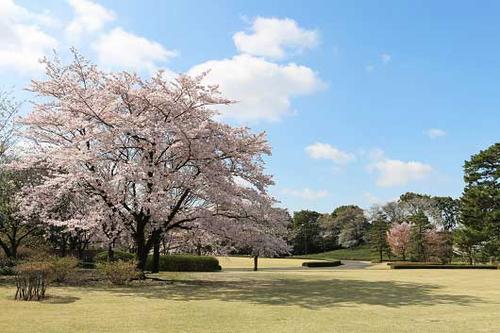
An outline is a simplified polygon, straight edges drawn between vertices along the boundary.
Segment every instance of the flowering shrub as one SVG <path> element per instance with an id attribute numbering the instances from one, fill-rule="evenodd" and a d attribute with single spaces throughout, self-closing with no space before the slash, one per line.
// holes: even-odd
<path id="1" fill-rule="evenodd" d="M 138 278 L 140 276 L 140 272 L 137 269 L 137 263 L 132 261 L 125 261 L 120 260 L 112 262 L 104 262 L 97 265 L 97 269 L 107 277 L 113 284 L 118 285 L 126 285 L 131 281 Z"/>
<path id="2" fill-rule="evenodd" d="M 50 260 L 50 264 L 52 271 L 52 276 L 54 281 L 59 282 L 64 282 L 74 274 L 79 263 L 78 259 L 71 257 L 56 257 Z"/>

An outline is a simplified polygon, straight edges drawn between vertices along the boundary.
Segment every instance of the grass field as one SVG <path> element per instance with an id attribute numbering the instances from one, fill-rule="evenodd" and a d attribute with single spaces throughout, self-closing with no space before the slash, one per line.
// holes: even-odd
<path id="1" fill-rule="evenodd" d="M 337 260 L 359 260 L 370 261 L 379 259 L 379 254 L 375 251 L 368 245 L 363 245 L 348 249 L 341 249 L 325 252 L 315 254 L 303 255 L 297 257 L 304 258 L 316 259 Z M 384 253 L 383 260 L 389 260 L 388 256 Z"/>
<path id="2" fill-rule="evenodd" d="M 49 292 L 50 298 L 42 302 L 25 302 L 13 301 L 13 285 L 4 279 L 0 286 L 0 333 L 16 332 L 208 332 L 467 332 L 498 332 L 500 327 L 500 271 L 388 270 L 384 264 L 361 270 L 335 269 L 301 269 L 300 264 L 305 260 L 295 259 L 260 259 L 262 271 L 251 273 L 252 258 L 225 258 L 221 260 L 224 271 L 215 273 L 163 273 L 158 275 L 172 282 L 142 282 L 129 287 L 115 287 L 103 285 L 88 287 L 50 287 Z"/>

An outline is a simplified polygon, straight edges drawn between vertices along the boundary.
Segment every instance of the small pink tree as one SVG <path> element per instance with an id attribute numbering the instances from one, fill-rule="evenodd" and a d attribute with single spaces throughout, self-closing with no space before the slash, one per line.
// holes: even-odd
<path id="1" fill-rule="evenodd" d="M 387 241 L 391 250 L 394 255 L 401 256 L 403 260 L 406 260 L 406 254 L 410 244 L 411 225 L 406 222 L 404 222 L 400 224 L 394 223 L 387 233 Z"/>
<path id="2" fill-rule="evenodd" d="M 433 261 L 439 261 L 443 263 L 446 263 L 450 261 L 453 253 L 451 237 L 450 233 L 445 231 L 439 231 L 435 229 L 428 230 L 425 235 L 426 247 L 426 253 L 428 254 L 428 258 Z"/>

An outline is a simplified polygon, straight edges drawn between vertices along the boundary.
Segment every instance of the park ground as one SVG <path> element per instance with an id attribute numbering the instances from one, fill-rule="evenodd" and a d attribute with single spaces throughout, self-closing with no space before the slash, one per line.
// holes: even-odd
<path id="1" fill-rule="evenodd" d="M 48 292 L 50 297 L 42 302 L 24 302 L 12 300 L 14 288 L 11 281 L 3 279 L 0 285 L 0 332 L 45 332 L 241 332 L 492 332 L 500 332 L 500 270 L 389 270 L 385 264 L 358 266 L 349 264 L 339 268 L 301 268 L 302 259 L 260 259 L 260 271 L 252 273 L 252 258 L 219 258 L 224 271 L 215 273 L 161 273 L 156 276 L 170 281 L 138 282 L 126 288 L 98 284 L 85 287 L 51 287 Z"/>

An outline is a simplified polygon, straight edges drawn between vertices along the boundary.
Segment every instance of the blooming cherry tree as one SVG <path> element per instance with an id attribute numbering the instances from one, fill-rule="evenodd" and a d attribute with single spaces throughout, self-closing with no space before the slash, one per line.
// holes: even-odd
<path id="1" fill-rule="evenodd" d="M 408 222 L 404 222 L 400 224 L 396 223 L 391 227 L 387 233 L 387 241 L 392 253 L 398 256 L 401 256 L 403 260 L 406 260 L 406 256 L 408 249 L 410 245 L 411 226 Z"/>
<path id="2" fill-rule="evenodd" d="M 267 187 L 273 183 L 271 177 L 265 174 L 262 156 L 271 153 L 264 133 L 252 134 L 248 128 L 235 127 L 216 121 L 213 106 L 232 103 L 221 97 L 216 86 L 204 86 L 201 82 L 203 76 L 193 78 L 183 75 L 172 81 L 165 79 L 162 71 L 147 81 L 129 72 L 111 73 L 102 72 L 75 51 L 72 64 L 64 65 L 57 59 L 45 60 L 47 80 L 32 82 L 31 90 L 42 98 L 36 103 L 32 112 L 21 121 L 25 138 L 32 140 L 36 146 L 29 158 L 25 157 L 16 168 L 43 167 L 50 173 L 43 184 L 33 187 L 25 202 L 27 210 L 34 204 L 46 219 L 66 224 L 97 225 L 104 234 L 106 229 L 121 233 L 134 240 L 139 268 L 144 269 L 147 257 L 154 245 L 159 242 L 162 235 L 178 228 L 188 227 L 190 223 L 203 223 L 209 221 L 212 232 L 234 225 L 257 221 L 263 210 L 269 211 L 275 201 L 267 193 Z M 69 194 L 78 196 L 79 203 L 70 215 L 55 214 L 51 209 L 59 199 Z M 243 187 L 238 179 L 249 185 Z"/>

